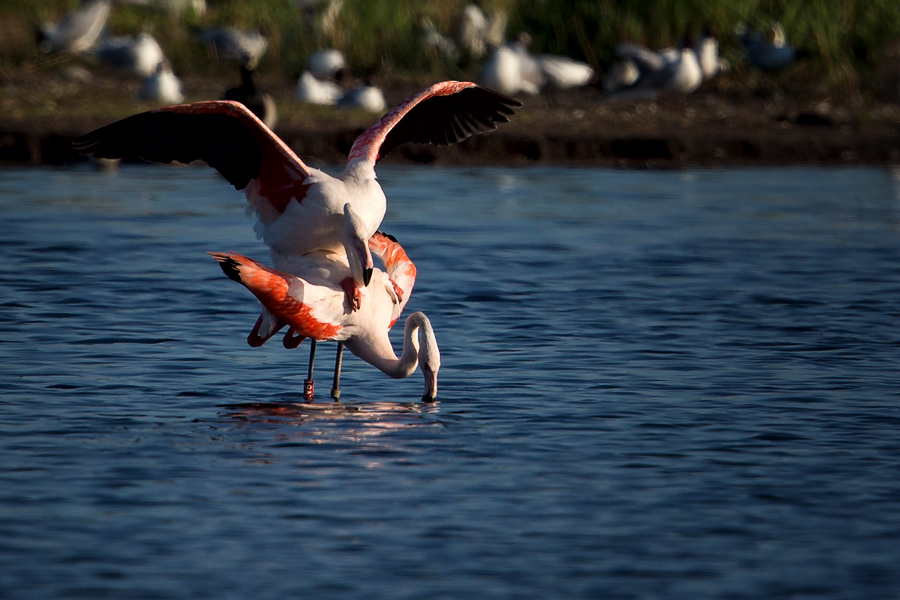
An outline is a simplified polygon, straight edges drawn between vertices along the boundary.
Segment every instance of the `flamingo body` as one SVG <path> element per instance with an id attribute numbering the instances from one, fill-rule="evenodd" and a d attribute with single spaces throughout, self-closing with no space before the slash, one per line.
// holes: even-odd
<path id="1" fill-rule="evenodd" d="M 337 336 L 344 329 L 339 317 L 343 311 L 343 290 L 333 290 L 326 286 L 314 284 L 292 275 L 271 269 L 258 262 L 235 253 L 212 253 L 228 277 L 242 284 L 256 296 L 267 312 L 261 319 L 274 318 L 276 325 L 267 324 L 261 334 L 259 322 L 250 336 L 257 335 L 265 340 L 286 324 L 304 337 L 309 337 L 318 341 L 329 340 L 341 341 Z"/>
<path id="2" fill-rule="evenodd" d="M 386 271 L 375 269 L 370 285 L 360 291 L 365 299 L 360 309 L 352 311 L 342 289 L 334 283 L 343 274 L 339 268 L 326 280 L 315 283 L 309 277 L 300 277 L 269 268 L 253 260 L 234 253 L 211 253 L 228 277 L 246 286 L 263 305 L 262 314 L 247 339 L 251 346 L 260 346 L 285 325 L 289 328 L 283 340 L 286 347 L 296 347 L 305 336 L 317 341 L 341 341 L 352 353 L 393 378 L 404 378 L 413 373 L 420 361 L 425 379 L 425 399 L 433 399 L 437 391 L 437 374 L 440 364 L 440 355 L 430 322 L 421 312 L 408 317 L 405 327 L 403 352 L 398 359 L 391 345 L 388 332 L 398 319 L 408 300 L 415 282 L 416 268 L 397 241 L 378 231 L 369 241 L 372 252 L 384 262 Z"/>

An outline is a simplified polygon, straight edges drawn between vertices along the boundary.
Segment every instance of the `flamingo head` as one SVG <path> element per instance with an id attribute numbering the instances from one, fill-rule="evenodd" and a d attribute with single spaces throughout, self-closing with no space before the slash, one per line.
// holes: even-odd
<path id="1" fill-rule="evenodd" d="M 421 317 L 421 327 L 420 346 L 418 354 L 418 361 L 423 373 L 425 386 L 422 401 L 427 402 L 432 402 L 436 399 L 438 389 L 437 378 L 441 363 L 440 353 L 431 323 L 423 313 L 419 312 L 414 314 Z"/>
<path id="2" fill-rule="evenodd" d="M 425 381 L 425 387 L 422 399 L 423 402 L 434 402 L 436 398 L 438 385 L 437 382 L 437 369 L 433 370 L 424 363 L 421 365 Z"/>
<path id="3" fill-rule="evenodd" d="M 347 202 L 344 206 L 344 230 L 342 238 L 342 242 L 345 248 L 352 278 L 359 287 L 367 286 L 371 280 L 374 266 L 373 258 L 370 251 L 363 221 Z"/>

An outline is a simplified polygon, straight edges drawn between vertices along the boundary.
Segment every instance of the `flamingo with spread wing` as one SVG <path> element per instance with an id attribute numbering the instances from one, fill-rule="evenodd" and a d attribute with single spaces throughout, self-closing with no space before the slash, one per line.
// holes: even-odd
<path id="1" fill-rule="evenodd" d="M 357 308 L 361 299 L 359 288 L 368 285 L 374 265 L 367 242 L 379 228 L 386 210 L 386 200 L 375 174 L 376 161 L 406 141 L 447 145 L 459 142 L 475 134 L 494 130 L 499 123 L 507 122 L 520 102 L 469 82 L 445 81 L 423 89 L 395 107 L 353 142 L 345 170 L 335 178 L 302 162 L 291 149 L 246 108 L 237 102 L 213 101 L 173 106 L 138 114 L 100 128 L 73 141 L 75 149 L 98 158 L 138 158 L 161 163 L 204 161 L 221 173 L 237 190 L 244 190 L 250 207 L 257 217 L 255 229 L 271 251 L 273 265 L 279 270 L 294 274 L 306 272 L 310 255 L 347 257 L 351 273 L 342 285 Z"/>

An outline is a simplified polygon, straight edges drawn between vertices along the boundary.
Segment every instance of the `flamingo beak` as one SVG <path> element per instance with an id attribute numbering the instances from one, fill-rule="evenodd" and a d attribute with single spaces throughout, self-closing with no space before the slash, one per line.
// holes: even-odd
<path id="1" fill-rule="evenodd" d="M 423 366 L 422 370 L 425 378 L 425 387 L 422 399 L 423 402 L 430 403 L 435 401 L 437 394 L 438 385 L 437 384 L 437 373 Z"/>
<path id="2" fill-rule="evenodd" d="M 354 266 L 351 261 L 351 271 L 362 268 L 361 279 L 364 288 L 368 286 L 372 278 L 373 274 L 374 264 L 370 249 L 365 243 L 360 240 L 353 240 L 353 249 L 358 259 L 358 266 Z M 359 271 L 355 271 L 354 278 L 359 285 L 360 279 L 357 279 Z"/>

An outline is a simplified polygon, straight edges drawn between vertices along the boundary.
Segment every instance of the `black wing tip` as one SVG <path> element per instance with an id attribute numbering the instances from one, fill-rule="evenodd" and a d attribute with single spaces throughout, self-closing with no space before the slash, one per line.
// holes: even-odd
<path id="1" fill-rule="evenodd" d="M 513 98 L 500 93 L 492 89 L 481 86 L 476 86 L 475 88 L 489 93 L 500 104 L 509 109 L 518 108 L 523 106 L 522 102 Z"/>
<path id="2" fill-rule="evenodd" d="M 395 243 L 399 243 L 399 242 L 396 237 L 383 231 L 378 230 L 377 233 L 387 238 L 393 242 Z"/>
<path id="3" fill-rule="evenodd" d="M 92 148 L 97 145 L 98 141 L 93 135 L 93 132 L 75 138 L 71 142 L 71 147 L 75 150 L 84 155 L 91 153 Z"/>
<path id="4" fill-rule="evenodd" d="M 234 258 L 227 254 L 221 253 L 209 253 L 218 263 L 225 275 L 234 281 L 241 283 L 240 269 L 240 265 Z"/>
<path id="5" fill-rule="evenodd" d="M 71 142 L 72 147 L 82 155 L 90 155 L 98 158 L 125 159 L 139 158 L 149 162 L 165 164 L 176 162 L 187 164 L 199 160 L 204 161 L 222 174 L 229 183 L 239 190 L 244 189 L 252 179 L 258 177 L 264 150 L 243 121 L 231 115 L 218 112 L 206 113 L 183 113 L 161 109 L 157 109 L 132 115 L 79 136 Z"/>
<path id="6" fill-rule="evenodd" d="M 387 134 L 380 145 L 378 159 L 382 158 L 395 148 L 408 142 L 433 144 L 439 146 L 453 145 L 478 134 L 495 131 L 500 124 L 508 123 L 522 103 L 488 88 L 475 84 L 469 84 L 463 89 L 426 98 L 409 110 Z"/>
<path id="7" fill-rule="evenodd" d="M 522 102 L 499 94 L 497 95 L 501 97 L 498 100 L 500 105 L 507 110 L 509 110 L 511 115 L 514 109 L 520 108 L 524 106 Z"/>

